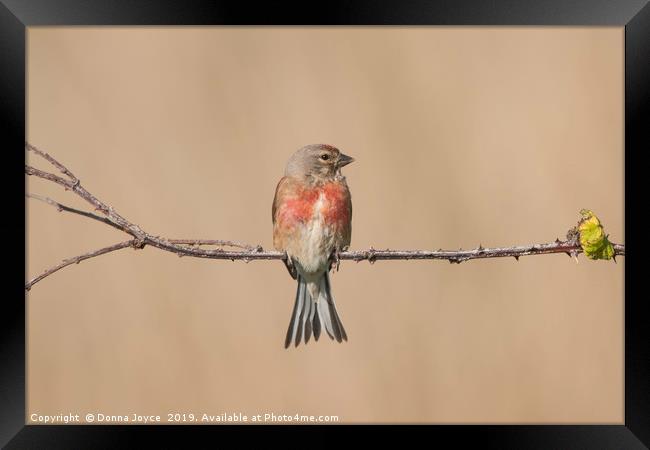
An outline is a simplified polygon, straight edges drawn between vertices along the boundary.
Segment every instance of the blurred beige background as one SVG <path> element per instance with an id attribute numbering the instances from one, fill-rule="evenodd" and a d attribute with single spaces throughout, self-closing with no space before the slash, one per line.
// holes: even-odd
<path id="1" fill-rule="evenodd" d="M 623 28 L 516 28 L 426 27 L 28 28 L 28 140 L 67 164 L 86 188 L 150 233 L 173 238 L 235 239 L 271 248 L 271 200 L 287 159 L 300 146 L 311 143 L 332 143 L 358 160 L 345 169 L 354 202 L 352 248 L 447 249 L 524 244 L 554 240 L 577 222 L 580 208 L 594 209 L 614 241 L 623 243 Z M 28 294 L 28 415 L 97 412 L 108 414 L 228 413 L 337 415 L 345 423 L 623 423 L 623 257 L 616 264 L 557 255 L 477 261 L 457 265 L 428 261 L 361 263 L 343 262 L 331 283 L 350 342 L 340 345 L 328 339 L 284 351 L 283 343 L 297 288 L 280 262 L 231 262 L 183 258 L 151 248 L 118 252 L 72 266 L 40 282 Z M 127 239 L 125 234 L 30 199 L 27 203 L 27 275 L 29 279 L 62 259 Z M 71 206 L 86 208 L 84 201 L 45 181 L 29 178 L 27 191 L 52 197 Z M 28 154 L 28 161 L 40 168 L 50 168 Z"/>

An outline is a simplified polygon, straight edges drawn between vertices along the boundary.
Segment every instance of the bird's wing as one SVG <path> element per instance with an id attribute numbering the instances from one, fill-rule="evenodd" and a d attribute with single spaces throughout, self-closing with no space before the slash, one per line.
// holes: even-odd
<path id="1" fill-rule="evenodd" d="M 349 214 L 349 221 L 345 225 L 342 233 L 343 237 L 341 245 L 341 249 L 347 248 L 350 244 L 351 240 L 351 228 L 352 210 L 352 206 L 351 195 L 347 183 L 343 180 L 343 185 L 345 186 L 344 193 L 346 206 L 348 210 Z"/>
<path id="2" fill-rule="evenodd" d="M 282 204 L 293 190 L 294 188 L 294 180 L 288 177 L 282 177 L 277 185 L 274 198 L 272 208 L 273 232 L 273 243 L 276 250 L 284 251 L 285 249 L 286 230 L 282 229 L 284 225 L 278 222 L 278 212 L 281 208 Z"/>
<path id="3" fill-rule="evenodd" d="M 272 220 L 274 225 L 276 222 L 276 214 L 279 207 L 279 204 L 281 200 L 281 194 L 287 186 L 289 179 L 286 177 L 282 177 L 279 181 L 276 187 L 272 207 Z"/>

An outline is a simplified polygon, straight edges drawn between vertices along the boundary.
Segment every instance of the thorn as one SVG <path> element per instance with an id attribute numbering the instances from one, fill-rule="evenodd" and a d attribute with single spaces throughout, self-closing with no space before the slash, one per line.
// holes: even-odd
<path id="1" fill-rule="evenodd" d="M 515 261 L 519 261 L 519 255 L 513 255 L 513 257 L 517 260 Z"/>
<path id="2" fill-rule="evenodd" d="M 568 255 L 567 256 L 571 257 L 572 256 L 570 252 L 568 251 L 564 253 Z"/>
<path id="3" fill-rule="evenodd" d="M 376 260 L 375 257 L 375 249 L 371 246 L 367 252 L 366 253 L 368 261 L 370 264 L 374 264 Z"/>
<path id="4" fill-rule="evenodd" d="M 612 257 L 613 261 L 616 263 L 617 263 L 616 259 L 616 255 L 615 253 Z"/>
<path id="5" fill-rule="evenodd" d="M 578 258 L 577 252 L 573 251 L 571 252 L 571 256 L 575 259 L 576 263 L 577 265 L 579 261 Z"/>
<path id="6" fill-rule="evenodd" d="M 559 240 L 560 239 L 556 237 L 555 243 L 558 244 L 559 244 L 562 242 Z"/>
<path id="7" fill-rule="evenodd" d="M 484 249 L 482 246 L 482 244 L 479 244 L 478 248 L 477 249 L 480 254 Z"/>

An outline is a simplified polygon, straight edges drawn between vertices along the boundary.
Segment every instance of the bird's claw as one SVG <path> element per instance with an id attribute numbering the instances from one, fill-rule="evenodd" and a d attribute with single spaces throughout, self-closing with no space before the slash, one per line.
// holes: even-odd
<path id="1" fill-rule="evenodd" d="M 335 249 L 332 254 L 330 260 L 331 258 L 330 266 L 330 270 L 335 267 L 337 272 L 339 271 L 340 261 L 339 249 Z"/>
<path id="2" fill-rule="evenodd" d="M 290 257 L 287 254 L 287 256 L 283 261 L 290 275 L 294 280 L 297 279 L 297 274 L 296 269 Z"/>

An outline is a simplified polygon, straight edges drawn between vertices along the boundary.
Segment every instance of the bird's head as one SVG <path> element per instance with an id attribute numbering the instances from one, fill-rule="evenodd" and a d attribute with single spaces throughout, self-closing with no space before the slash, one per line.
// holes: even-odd
<path id="1" fill-rule="evenodd" d="M 342 153 L 336 148 L 332 146 L 323 144 L 313 144 L 301 148 L 291 156 L 286 166 L 285 175 L 298 178 L 310 178 L 317 182 L 333 180 L 340 175 L 340 169 L 346 165 L 354 161 L 354 159 Z"/>

